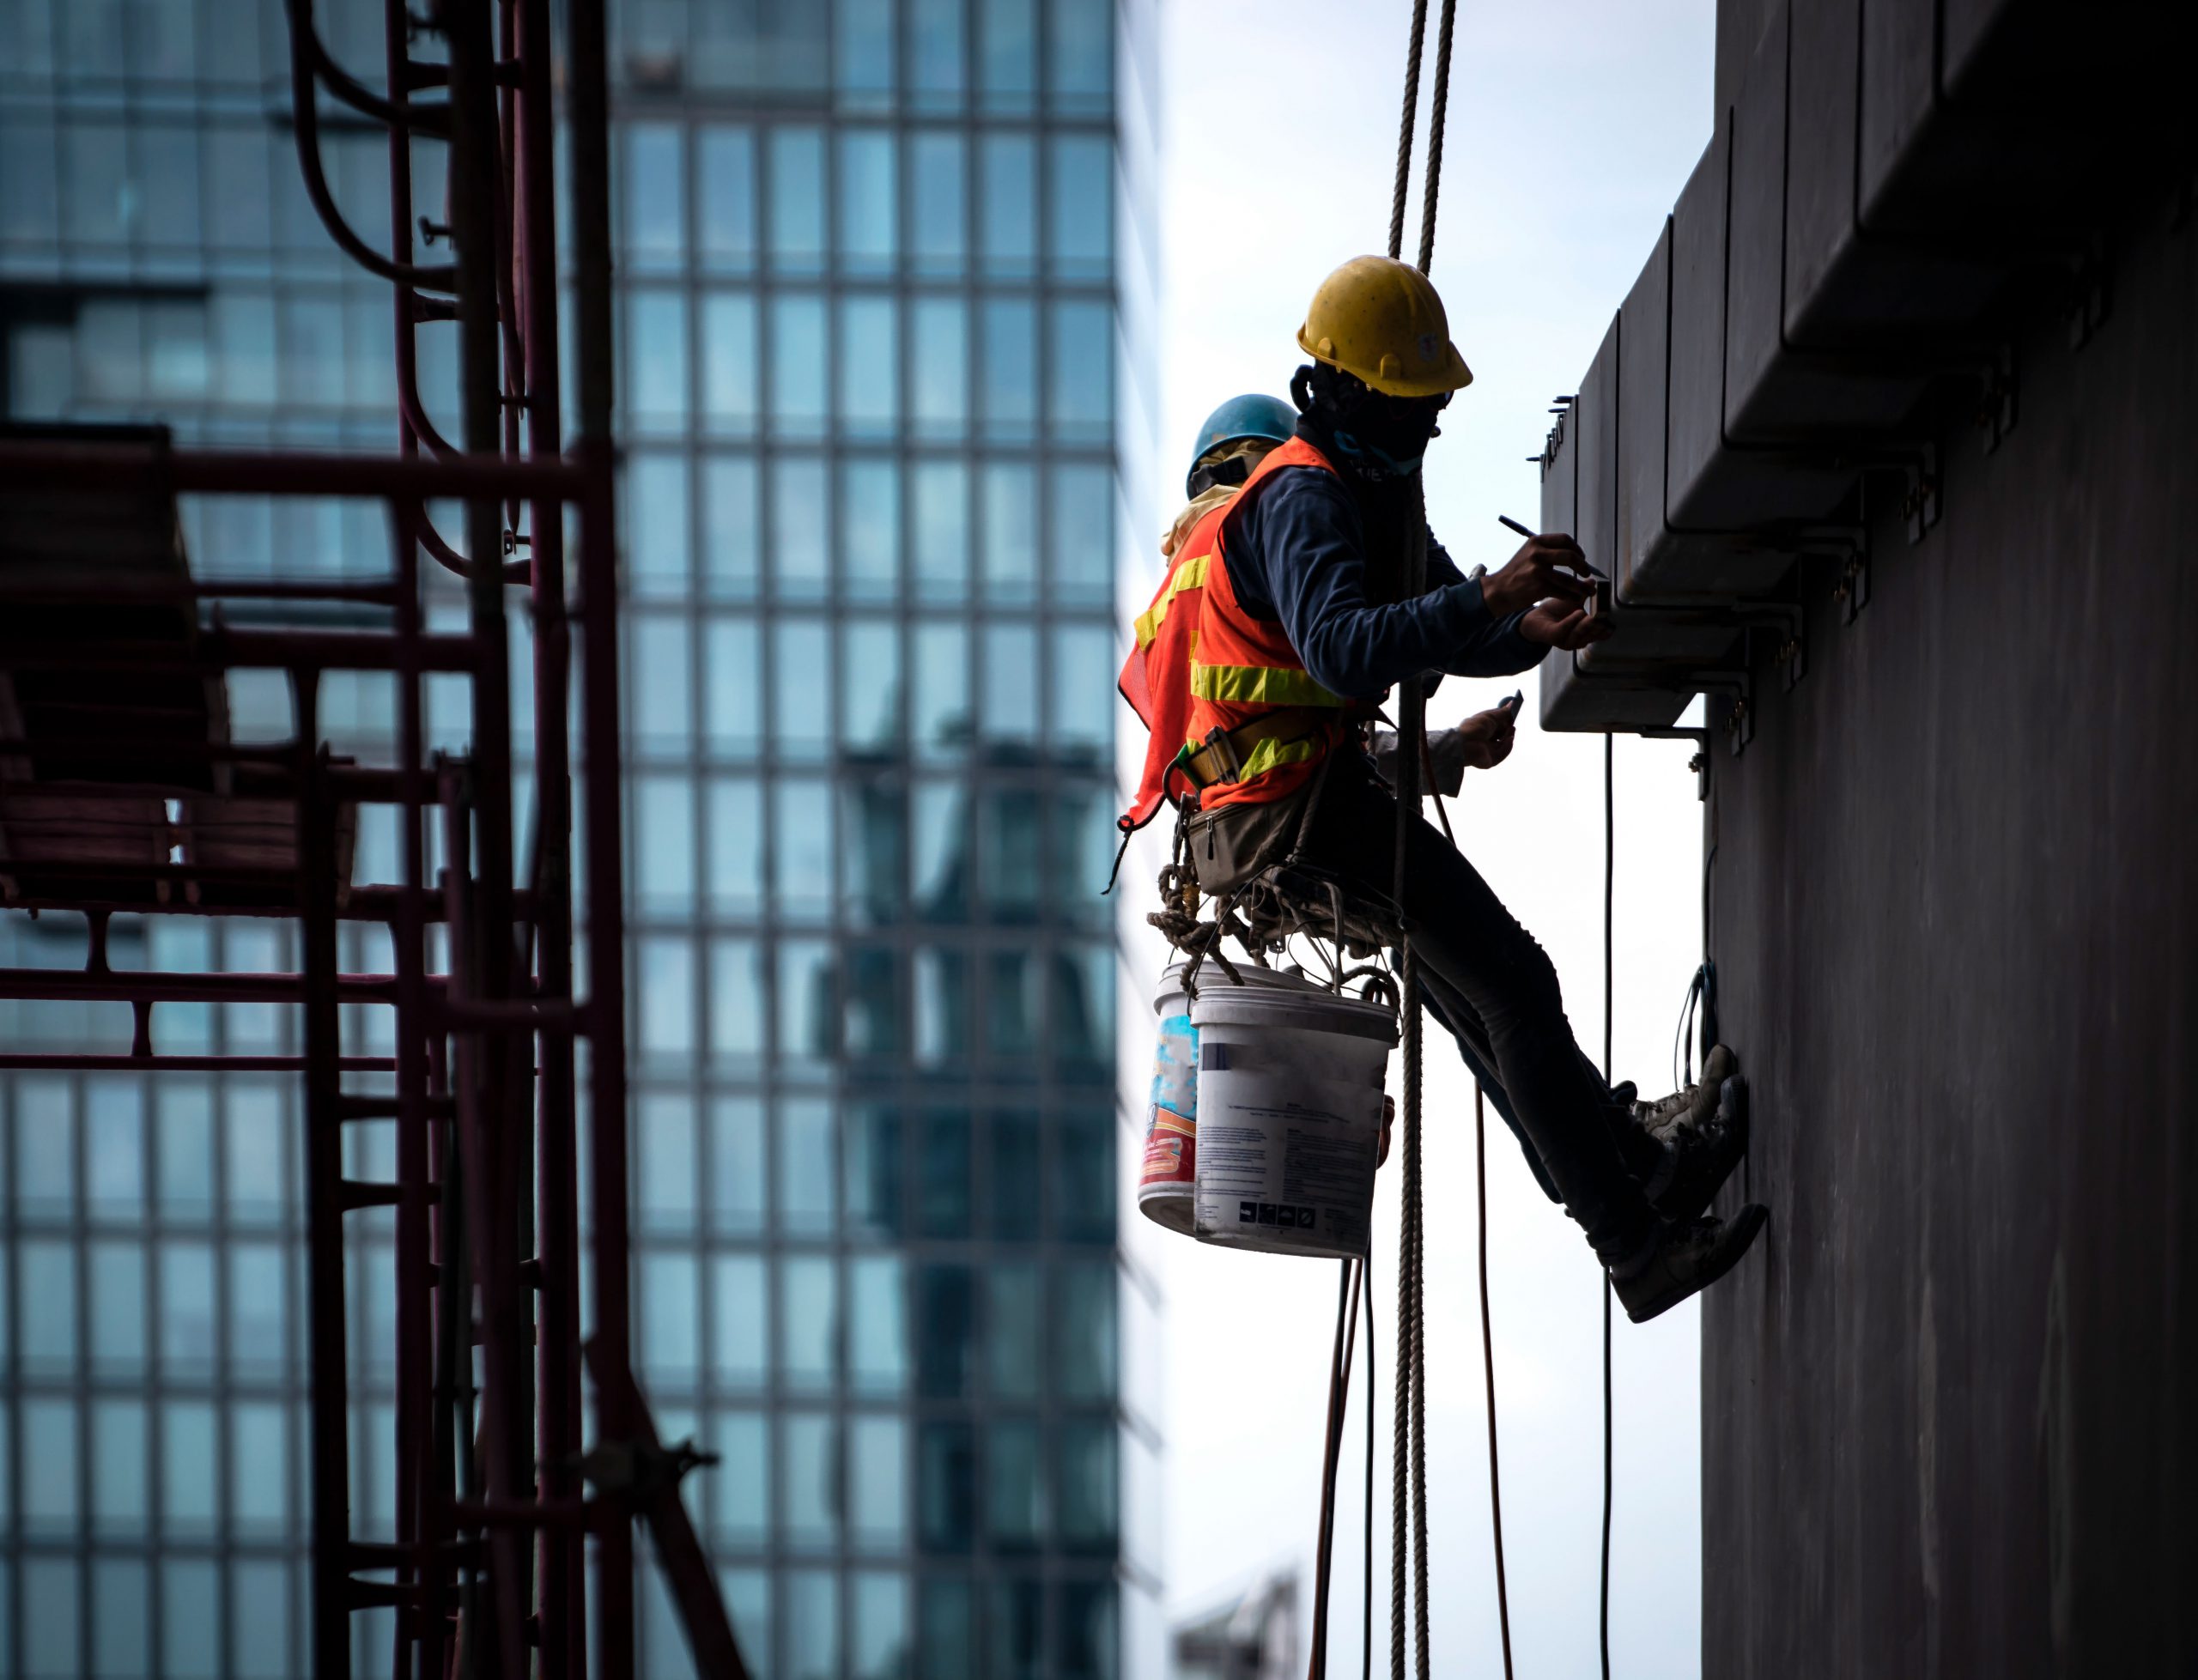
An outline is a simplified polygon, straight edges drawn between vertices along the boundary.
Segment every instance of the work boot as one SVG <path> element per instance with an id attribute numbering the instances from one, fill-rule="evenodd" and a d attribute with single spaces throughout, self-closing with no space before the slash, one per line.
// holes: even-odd
<path id="1" fill-rule="evenodd" d="M 1727 1222 L 1709 1216 L 1667 1225 L 1641 1257 L 1610 1271 L 1610 1281 L 1630 1321 L 1643 1323 L 1699 1292 L 1726 1274 L 1743 1256 L 1764 1224 L 1768 1210 L 1761 1204 L 1749 1204 Z"/>
<path id="2" fill-rule="evenodd" d="M 1692 1220 L 1706 1212 L 1717 1192 L 1747 1152 L 1749 1133 L 1746 1080 L 1736 1075 L 1722 1081 L 1715 1108 L 1707 1119 L 1673 1131 L 1668 1138 L 1671 1167 L 1657 1183 L 1644 1186 L 1644 1192 L 1660 1214 L 1674 1223 Z"/>
<path id="3" fill-rule="evenodd" d="M 1652 1135 L 1668 1141 L 1677 1131 L 1701 1124 L 1715 1113 L 1721 1085 L 1738 1071 L 1737 1058 L 1722 1044 L 1713 1046 L 1706 1057 L 1701 1078 L 1694 1084 L 1655 1102 L 1635 1102 L 1631 1108 L 1636 1123 Z"/>

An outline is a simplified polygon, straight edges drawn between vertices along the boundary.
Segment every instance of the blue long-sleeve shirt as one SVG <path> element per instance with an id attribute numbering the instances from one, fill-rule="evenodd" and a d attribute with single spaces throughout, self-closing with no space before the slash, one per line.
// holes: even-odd
<path id="1" fill-rule="evenodd" d="M 1436 672 L 1470 676 L 1504 676 L 1532 669 L 1546 651 L 1519 633 L 1523 612 L 1497 619 L 1485 605 L 1479 581 L 1466 579 L 1430 532 L 1427 549 L 1427 594 L 1394 604 L 1374 604 L 1369 598 L 1363 520 L 1350 492 L 1334 474 L 1309 466 L 1282 469 L 1230 519 L 1224 550 L 1230 585 L 1247 614 L 1280 622 L 1310 676 L 1331 692 L 1350 699 L 1371 699 L 1413 674 Z"/>

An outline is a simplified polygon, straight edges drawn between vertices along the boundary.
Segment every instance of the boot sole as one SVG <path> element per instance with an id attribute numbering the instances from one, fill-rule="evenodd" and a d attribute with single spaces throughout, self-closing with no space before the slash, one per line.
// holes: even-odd
<path id="1" fill-rule="evenodd" d="M 1751 1204 L 1742 1208 L 1727 1225 L 1727 1236 L 1700 1274 L 1685 1288 L 1658 1300 L 1637 1312 L 1630 1304 L 1626 1308 L 1629 1319 L 1636 1325 L 1648 1322 L 1691 1296 L 1698 1295 L 1727 1274 L 1745 1256 L 1767 1222 L 1768 1210 L 1763 1204 Z"/>

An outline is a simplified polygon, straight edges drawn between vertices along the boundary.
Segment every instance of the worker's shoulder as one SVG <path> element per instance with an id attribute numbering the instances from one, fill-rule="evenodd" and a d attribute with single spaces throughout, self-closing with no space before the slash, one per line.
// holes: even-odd
<path id="1" fill-rule="evenodd" d="M 1252 542 L 1262 541 L 1262 533 L 1271 531 L 1278 536 L 1301 531 L 1307 526 L 1356 528 L 1357 510 L 1347 489 L 1333 470 L 1315 464 L 1290 464 L 1266 475 L 1232 503 L 1227 519 L 1229 537 L 1240 534 Z"/>

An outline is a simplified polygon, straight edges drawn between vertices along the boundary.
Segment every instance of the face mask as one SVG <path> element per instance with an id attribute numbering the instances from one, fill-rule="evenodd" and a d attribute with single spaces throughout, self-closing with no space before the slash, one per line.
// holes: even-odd
<path id="1" fill-rule="evenodd" d="M 1323 365 L 1310 370 L 1302 405 L 1316 413 L 1346 464 L 1361 476 L 1374 480 L 1409 477 L 1417 473 L 1428 441 L 1439 434 L 1436 422 L 1447 399 L 1398 398 L 1371 391 L 1362 384 Z"/>

